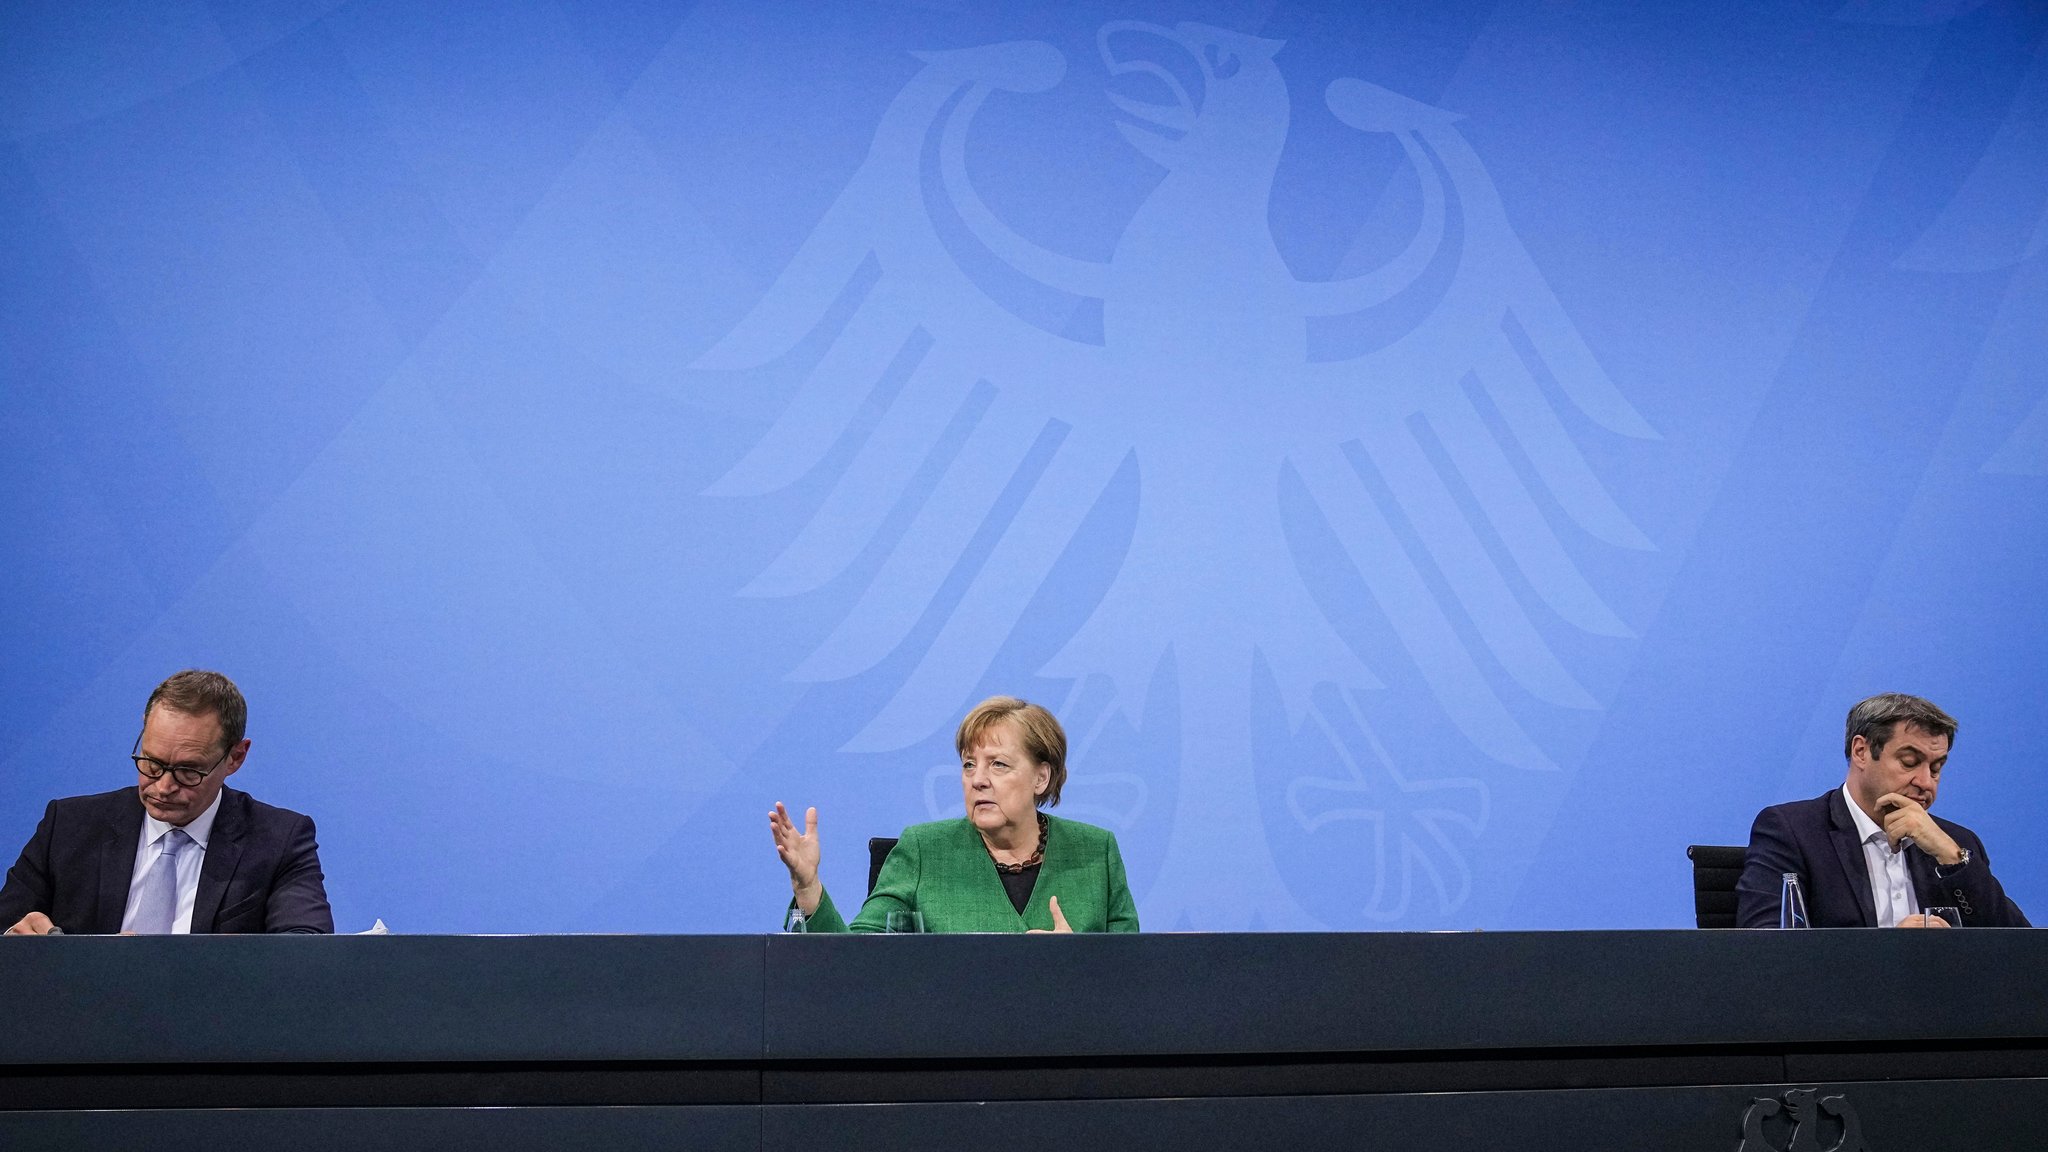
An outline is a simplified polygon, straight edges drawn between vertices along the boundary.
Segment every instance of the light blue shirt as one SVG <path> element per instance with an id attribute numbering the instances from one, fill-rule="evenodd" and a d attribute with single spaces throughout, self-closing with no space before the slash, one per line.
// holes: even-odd
<path id="1" fill-rule="evenodd" d="M 177 910 L 171 930 L 173 934 L 190 934 L 196 899 L 196 891 L 211 831 L 221 798 L 218 793 L 209 807 L 183 827 L 194 843 L 181 851 L 175 862 L 177 869 Z M 174 826 L 149 815 L 145 810 L 121 927 L 122 932 L 133 931 L 138 911 L 138 899 L 150 869 L 154 867 L 162 854 L 163 838 Z"/>

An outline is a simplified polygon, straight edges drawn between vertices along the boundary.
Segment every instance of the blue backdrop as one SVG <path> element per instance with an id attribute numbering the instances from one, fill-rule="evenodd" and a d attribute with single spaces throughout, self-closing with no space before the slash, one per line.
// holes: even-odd
<path id="1" fill-rule="evenodd" d="M 25 841 L 47 798 L 120 786 L 143 695 L 179 666 L 224 669 L 250 697 L 253 750 L 237 785 L 316 817 L 339 927 L 417 931 L 754 931 L 772 927 L 787 890 L 762 817 L 774 799 L 821 808 L 830 885 L 858 889 L 867 837 L 960 811 L 951 727 L 983 695 L 1011 691 L 1053 706 L 1074 740 L 1066 813 L 1117 831 L 1147 928 L 1558 928 L 1689 924 L 1688 842 L 1741 843 L 1756 808 L 1838 784 L 1846 706 L 1879 689 L 1928 694 L 1963 721 L 1939 810 L 1978 828 L 2018 901 L 2048 908 L 2043 771 L 2031 740 L 2048 683 L 2048 10 L 2026 0 L 1787 0 L 1777 3 L 759 3 L 169 3 L 11 3 L 0 17 L 4 607 L 0 617 L 0 852 Z"/>

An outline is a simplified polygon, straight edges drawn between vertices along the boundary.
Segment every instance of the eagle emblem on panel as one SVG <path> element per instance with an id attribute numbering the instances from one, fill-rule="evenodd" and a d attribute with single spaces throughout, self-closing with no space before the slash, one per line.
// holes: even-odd
<path id="1" fill-rule="evenodd" d="M 1122 136 L 1165 171 L 1103 262 L 1054 253 L 1013 230 L 976 190 L 965 142 L 991 94 L 1046 92 L 1066 77 L 1065 55 L 1035 40 L 930 52 L 879 122 L 864 162 L 768 292 L 693 368 L 730 372 L 772 363 L 815 334 L 855 284 L 859 301 L 783 413 L 710 492 L 735 497 L 776 491 L 807 475 L 863 419 L 871 425 L 823 503 L 744 593 L 795 596 L 843 574 L 873 542 L 920 467 L 944 470 L 853 606 L 792 675 L 817 682 L 858 675 L 898 652 L 978 534 L 1000 532 L 943 625 L 848 750 L 902 749 L 950 725 L 1096 501 L 1121 476 L 1136 483 L 1136 520 L 1103 598 L 1039 673 L 1114 688 L 1113 707 L 1137 716 L 1155 683 L 1179 693 L 1173 788 L 1132 787 L 1110 824 L 1171 826 L 1157 878 L 1132 875 L 1149 925 L 1207 928 L 1309 928 L 1360 915 L 1394 919 L 1424 890 L 1441 912 L 1462 903 L 1471 886 L 1463 854 L 1490 818 L 1488 782 L 1394 761 L 1356 701 L 1400 661 L 1426 686 L 1426 705 L 1488 762 L 1514 772 L 1557 767 L 1502 695 L 1508 684 L 1544 709 L 1599 707 L 1534 619 L 1609 638 L 1631 635 L 1559 537 L 1565 521 L 1605 549 L 1651 548 L 1597 475 L 1579 441 L 1588 434 L 1650 439 L 1656 434 L 1606 376 L 1510 227 L 1496 188 L 1451 113 L 1350 77 L 1329 84 L 1315 113 L 1397 142 L 1421 189 L 1414 231 L 1394 257 L 1357 278 L 1306 282 L 1292 273 L 1272 235 L 1268 210 L 1293 108 L 1272 40 L 1207 25 L 1111 22 L 1095 38 Z M 1283 526 L 1282 500 L 1314 510 L 1387 627 L 1378 649 L 1334 626 Z M 1276 868 L 1268 836 L 1356 835 L 1359 909 L 1309 908 Z M 1294 730 L 1327 732 L 1337 764 L 1295 772 L 1281 795 L 1262 797 L 1254 779 L 1253 694 L 1275 685 Z M 1066 324 L 1026 314 L 973 269 L 990 269 L 1075 305 Z M 1375 340 L 1344 335 L 1397 302 L 1413 320 Z M 875 414 L 878 378 L 912 364 Z"/>

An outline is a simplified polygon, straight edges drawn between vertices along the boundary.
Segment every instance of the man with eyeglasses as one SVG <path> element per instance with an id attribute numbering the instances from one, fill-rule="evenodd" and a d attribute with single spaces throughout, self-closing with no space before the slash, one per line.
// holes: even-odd
<path id="1" fill-rule="evenodd" d="M 0 919 L 8 935 L 333 932 L 312 821 L 303 815 L 261 803 L 225 784 L 247 757 L 246 704 L 235 684 L 219 673 L 187 669 L 158 685 L 145 704 L 143 728 L 130 755 L 139 774 L 135 787 L 53 801 L 0 889 Z"/>

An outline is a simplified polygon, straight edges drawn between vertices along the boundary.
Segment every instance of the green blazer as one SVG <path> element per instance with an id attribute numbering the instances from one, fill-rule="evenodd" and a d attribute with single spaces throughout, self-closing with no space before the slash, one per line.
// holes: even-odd
<path id="1" fill-rule="evenodd" d="M 975 827 L 965 818 L 909 826 L 885 861 L 870 896 L 849 926 L 825 892 L 808 926 L 811 932 L 882 932 L 889 910 L 921 910 L 927 932 L 1011 932 L 1054 928 L 1047 900 L 1056 895 L 1069 925 L 1077 932 L 1138 932 L 1138 918 L 1115 837 L 1105 829 L 1048 815 L 1047 845 L 1039 873 L 1024 914 L 1018 915 Z"/>

